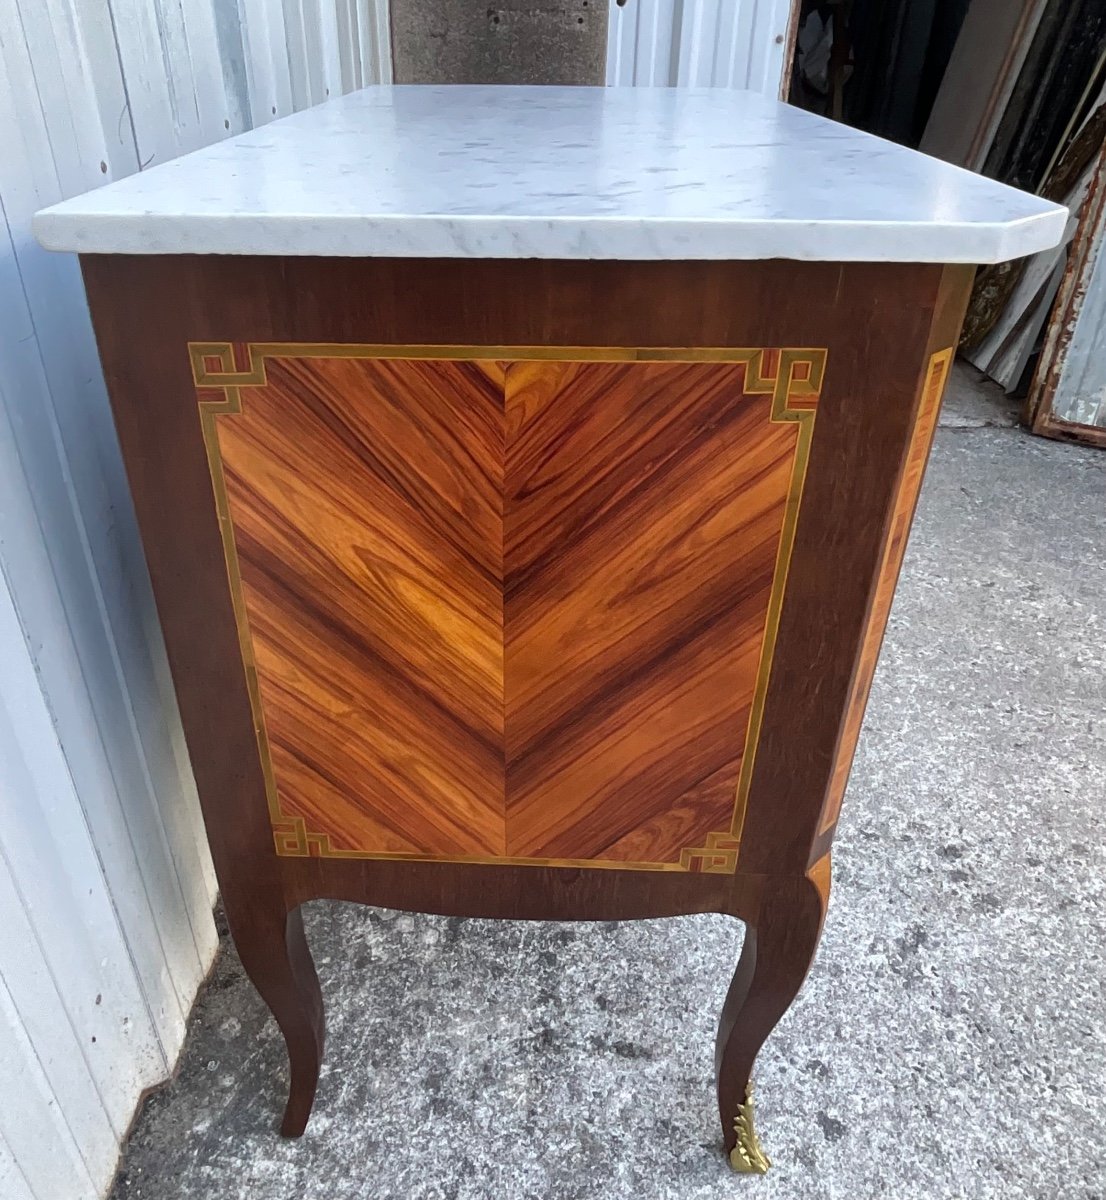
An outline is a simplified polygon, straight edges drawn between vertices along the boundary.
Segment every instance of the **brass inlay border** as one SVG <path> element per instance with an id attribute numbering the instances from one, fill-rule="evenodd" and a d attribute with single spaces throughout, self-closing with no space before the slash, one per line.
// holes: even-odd
<path id="1" fill-rule="evenodd" d="M 460 862 L 505 865 L 584 867 L 601 869 L 733 873 L 744 818 L 809 455 L 817 403 L 823 382 L 827 353 L 824 348 L 661 348 L 380 345 L 313 343 L 245 343 L 246 367 L 236 361 L 234 344 L 227 342 L 187 344 L 196 388 L 222 391 L 222 399 L 198 398 L 201 428 L 211 476 L 233 607 L 278 855 L 381 860 Z M 606 860 L 459 856 L 333 849 L 327 833 L 308 830 L 303 818 L 282 813 L 274 775 L 219 444 L 217 417 L 241 413 L 241 388 L 266 386 L 266 358 L 328 358 L 606 362 L 725 362 L 746 364 L 745 395 L 772 395 L 770 423 L 796 423 L 797 438 L 737 788 L 731 830 L 709 833 L 706 846 L 684 848 L 678 862 L 659 863 Z"/>

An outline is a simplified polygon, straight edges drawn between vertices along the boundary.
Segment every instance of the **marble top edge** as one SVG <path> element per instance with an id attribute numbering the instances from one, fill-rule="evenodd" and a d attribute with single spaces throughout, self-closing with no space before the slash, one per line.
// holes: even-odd
<path id="1" fill-rule="evenodd" d="M 53 206 L 35 216 L 35 233 L 47 249 L 95 253 L 622 259 L 791 259 L 844 261 L 997 262 L 1050 248 L 1062 239 L 1069 214 L 1058 205 L 753 93 L 723 89 L 476 87 L 376 87 L 349 94 Z"/>

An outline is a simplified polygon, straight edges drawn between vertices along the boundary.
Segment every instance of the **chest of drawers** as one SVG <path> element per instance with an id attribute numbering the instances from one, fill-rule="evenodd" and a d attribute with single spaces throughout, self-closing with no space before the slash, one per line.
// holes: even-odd
<path id="1" fill-rule="evenodd" d="M 311 1111 L 324 1043 L 321 995 L 299 916 L 304 901 L 334 898 L 440 914 L 542 919 L 625 919 L 717 910 L 742 919 L 748 931 L 718 1029 L 716 1081 L 725 1149 L 739 1171 L 767 1168 L 754 1131 L 750 1088 L 754 1058 L 799 989 L 815 952 L 829 895 L 831 842 L 977 256 L 1029 251 L 1058 237 L 1063 211 L 891 148 L 929 183 L 929 199 L 888 193 L 886 221 L 828 220 L 832 191 L 773 178 L 787 162 L 811 169 L 809 138 L 824 137 L 841 162 L 869 153 L 886 184 L 883 145 L 752 98 L 559 92 L 369 91 L 257 135 L 179 163 L 176 204 L 151 198 L 154 176 L 48 212 L 39 227 L 48 244 L 79 250 L 228 920 L 246 969 L 282 1027 L 292 1066 L 284 1133 L 301 1133 Z M 444 234 L 397 179 L 421 153 L 464 189 L 495 173 L 423 142 L 455 127 L 457 107 L 468 114 L 466 156 L 504 165 L 505 176 L 474 215 L 459 198 Z M 505 95 L 524 125 L 543 119 L 566 146 L 570 214 L 557 214 L 554 183 L 536 181 Z M 602 155 L 613 124 L 629 139 L 643 208 L 629 232 L 617 218 L 618 173 Z M 264 194 L 262 165 L 318 178 L 310 142 L 328 138 L 337 200 L 298 182 L 290 200 Z M 363 144 L 375 148 L 345 211 L 341 163 Z M 745 190 L 741 205 L 703 192 L 721 162 Z M 514 211 L 512 196 L 544 194 L 549 219 Z M 219 213 L 203 208 L 214 179 L 235 193 Z M 680 174 L 700 208 L 680 216 Z M 903 259 L 891 259 L 887 230 L 898 220 Z M 651 184 L 651 169 L 676 171 L 677 183 Z"/>

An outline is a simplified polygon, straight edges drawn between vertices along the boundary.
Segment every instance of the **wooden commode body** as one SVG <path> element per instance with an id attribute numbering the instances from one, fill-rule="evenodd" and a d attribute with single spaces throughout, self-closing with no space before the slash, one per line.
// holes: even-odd
<path id="1" fill-rule="evenodd" d="M 828 898 L 833 833 L 976 261 L 1031 252 L 1060 236 L 1064 210 L 745 93 L 491 89 L 370 89 L 39 215 L 45 244 L 79 252 L 227 914 L 244 966 L 281 1024 L 293 1072 L 283 1132 L 302 1132 L 313 1101 L 324 1041 L 321 995 L 299 917 L 302 902 L 329 897 L 426 912 L 511 918 L 622 919 L 714 911 L 738 916 L 749 927 L 717 1038 L 718 1094 L 726 1150 L 739 1170 L 764 1170 L 748 1094 L 755 1055 L 798 991 L 815 952 Z"/>

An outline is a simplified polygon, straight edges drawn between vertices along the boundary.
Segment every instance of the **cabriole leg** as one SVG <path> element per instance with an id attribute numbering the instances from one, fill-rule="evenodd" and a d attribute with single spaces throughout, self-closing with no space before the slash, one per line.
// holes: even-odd
<path id="1" fill-rule="evenodd" d="M 764 1173 L 770 1165 L 757 1140 L 753 1114 L 752 1087 L 752 1066 L 765 1040 L 793 1002 L 807 974 L 817 948 L 829 895 L 830 863 L 828 854 L 806 876 L 766 878 L 754 918 L 748 921 L 742 953 L 723 1008 L 716 1046 L 716 1070 L 718 1099 L 726 1152 L 734 1169 L 742 1173 Z"/>
<path id="2" fill-rule="evenodd" d="M 246 972 L 275 1017 L 286 1042 L 290 1066 L 290 1091 L 281 1127 L 285 1137 L 298 1137 L 303 1133 L 313 1105 L 320 1071 L 324 1041 L 324 1011 L 319 982 L 304 932 L 301 910 L 297 908 L 287 915 L 252 928 L 246 936 L 236 934 L 236 943 Z"/>

